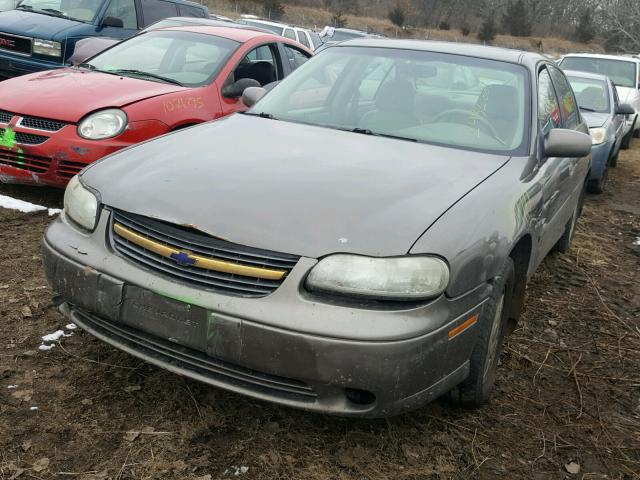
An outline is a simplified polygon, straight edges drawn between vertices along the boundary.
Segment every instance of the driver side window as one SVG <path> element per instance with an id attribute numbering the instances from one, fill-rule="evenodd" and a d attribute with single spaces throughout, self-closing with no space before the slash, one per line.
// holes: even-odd
<path id="1" fill-rule="evenodd" d="M 258 47 L 249 52 L 242 60 L 233 72 L 233 81 L 237 81 L 241 79 L 248 78 L 253 79 L 259 82 L 261 86 L 277 81 L 280 77 L 278 73 L 279 67 L 275 53 L 276 49 L 275 45 L 270 44 Z"/>
<path id="2" fill-rule="evenodd" d="M 121 20 L 125 29 L 138 29 L 138 25 L 135 5 L 134 0 L 112 0 L 112 1 L 104 17 L 112 17 Z"/>
<path id="3" fill-rule="evenodd" d="M 546 68 L 539 73 L 538 86 L 538 120 L 541 132 L 545 135 L 554 128 L 559 128 L 561 124 L 562 119 L 559 106 L 554 88 L 549 74 Z"/>

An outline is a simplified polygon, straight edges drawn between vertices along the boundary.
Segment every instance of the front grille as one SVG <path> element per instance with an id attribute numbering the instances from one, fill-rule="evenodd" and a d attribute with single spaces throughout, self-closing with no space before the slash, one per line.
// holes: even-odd
<path id="1" fill-rule="evenodd" d="M 37 135 L 21 132 L 15 132 L 15 141 L 20 144 L 31 145 L 38 145 L 44 143 L 49 137 Z M 0 128 L 0 136 L 5 134 L 5 129 Z"/>
<path id="2" fill-rule="evenodd" d="M 4 111 L 0 111 L 0 123 L 9 124 L 12 119 L 14 115 L 12 113 Z"/>
<path id="3" fill-rule="evenodd" d="M 32 39 L 25 37 L 17 36 L 0 32 L 0 49 L 8 51 L 22 55 L 31 55 L 32 51 Z"/>
<path id="4" fill-rule="evenodd" d="M 67 124 L 60 121 L 55 120 L 45 119 L 34 117 L 23 117 L 18 125 L 22 127 L 35 129 L 53 132 L 56 132 L 62 129 Z"/>
<path id="5" fill-rule="evenodd" d="M 115 324 L 85 312 L 74 309 L 73 319 L 81 326 L 93 333 L 111 340 L 118 346 L 124 346 L 154 360 L 164 367 L 176 370 L 180 373 L 202 381 L 210 380 L 243 389 L 287 399 L 308 402 L 316 401 L 317 395 L 309 385 L 301 381 L 260 372 L 228 363 L 211 357 L 193 349 L 171 343 L 120 324 Z"/>
<path id="6" fill-rule="evenodd" d="M 29 155 L 10 150 L 0 149 L 0 164 L 36 173 L 44 173 L 48 171 L 51 163 L 51 158 Z"/>
<path id="7" fill-rule="evenodd" d="M 84 163 L 75 162 L 71 161 L 59 161 L 58 163 L 57 172 L 59 176 L 70 178 L 77 174 L 88 165 Z"/>
<path id="8" fill-rule="evenodd" d="M 111 238 L 113 249 L 129 260 L 163 275 L 182 282 L 232 295 L 247 297 L 264 297 L 274 292 L 280 285 L 299 260 L 297 256 L 247 247 L 224 241 L 190 229 L 136 215 L 115 210 L 112 215 Z M 215 262 L 219 261 L 232 268 L 248 268 L 259 273 L 244 274 L 228 273 L 216 267 L 201 268 L 195 264 L 184 261 L 181 255 L 191 259 L 195 255 Z M 260 278 L 263 272 L 282 272 L 281 278 L 277 279 Z M 130 233 L 127 238 L 115 230 L 119 228 L 123 228 L 137 236 L 138 240 L 132 241 Z M 157 252 L 173 250 L 171 257 Z"/>

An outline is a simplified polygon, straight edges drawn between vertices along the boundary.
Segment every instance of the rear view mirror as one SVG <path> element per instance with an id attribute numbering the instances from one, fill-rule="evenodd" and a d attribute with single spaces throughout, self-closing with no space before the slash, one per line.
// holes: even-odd
<path id="1" fill-rule="evenodd" d="M 627 104 L 619 104 L 617 108 L 615 113 L 617 114 L 624 115 L 630 115 L 635 114 L 635 110 L 631 105 Z"/>
<path id="2" fill-rule="evenodd" d="M 569 157 L 574 158 L 587 156 L 591 151 L 592 143 L 590 135 L 573 130 L 563 129 L 553 129 L 547 135 L 544 142 L 544 149 L 547 157 Z"/>
<path id="3" fill-rule="evenodd" d="M 255 105 L 267 92 L 267 90 L 261 87 L 251 87 L 244 90 L 242 97 L 242 101 L 247 107 L 251 107 Z"/>
<path id="4" fill-rule="evenodd" d="M 252 87 L 260 87 L 261 85 L 257 80 L 249 78 L 242 78 L 233 83 L 222 88 L 221 92 L 224 97 L 231 98 L 241 98 L 245 90 Z"/>
<path id="5" fill-rule="evenodd" d="M 115 17 L 109 16 L 103 18 L 102 25 L 104 27 L 108 27 L 123 28 L 124 26 L 123 20 Z"/>

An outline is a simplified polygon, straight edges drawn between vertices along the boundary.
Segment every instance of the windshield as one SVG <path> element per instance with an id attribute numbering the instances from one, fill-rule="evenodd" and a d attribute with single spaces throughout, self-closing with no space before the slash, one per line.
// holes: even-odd
<path id="1" fill-rule="evenodd" d="M 608 113 L 610 110 L 610 105 L 607 84 L 601 80 L 589 79 L 577 77 L 569 76 L 568 79 L 576 96 L 576 99 L 580 108 L 601 113 Z"/>
<path id="2" fill-rule="evenodd" d="M 519 65 L 449 54 L 381 48 L 349 47 L 333 47 L 304 64 L 258 103 L 250 113 L 271 116 L 275 119 L 351 131 L 362 134 L 386 136 L 408 140 L 483 151 L 506 152 L 524 148 L 526 142 L 528 85 L 526 70 Z"/>
<path id="3" fill-rule="evenodd" d="M 62 17 L 87 23 L 92 22 L 101 6 L 105 0 L 22 0 L 16 8 L 49 15 Z"/>
<path id="4" fill-rule="evenodd" d="M 561 67 L 566 70 L 575 70 L 600 74 L 608 76 L 615 85 L 630 88 L 636 88 L 636 63 L 629 61 L 597 58 L 593 57 L 565 57 L 561 63 Z"/>
<path id="5" fill-rule="evenodd" d="M 178 83 L 185 86 L 196 87 L 210 83 L 240 44 L 234 41 L 210 35 L 181 31 L 153 31 L 132 38 L 98 55 L 82 66 L 100 71 L 156 81 L 165 81 L 169 83 Z"/>

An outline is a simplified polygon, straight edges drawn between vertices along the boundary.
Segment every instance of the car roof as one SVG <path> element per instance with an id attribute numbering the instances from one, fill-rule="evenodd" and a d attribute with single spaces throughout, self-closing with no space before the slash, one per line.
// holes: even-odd
<path id="1" fill-rule="evenodd" d="M 231 26 L 199 25 L 193 24 L 195 25 L 185 25 L 162 28 L 161 31 L 182 31 L 205 34 L 225 38 L 243 43 L 256 38 L 267 37 L 275 41 L 283 41 L 283 38 L 273 33 L 269 33 L 250 29 L 239 28 Z"/>
<path id="2" fill-rule="evenodd" d="M 583 53 L 571 53 L 563 56 L 563 58 L 570 57 L 592 58 L 605 59 L 625 61 L 635 62 L 636 63 L 640 62 L 640 59 L 628 56 L 618 55 L 599 54 Z"/>
<path id="3" fill-rule="evenodd" d="M 260 23 L 273 26 L 286 27 L 290 27 L 290 25 L 283 23 L 279 22 L 275 22 L 261 19 L 245 18 L 240 19 L 249 22 Z"/>
<path id="4" fill-rule="evenodd" d="M 570 76 L 598 80 L 607 81 L 608 77 L 605 75 L 575 70 L 563 70 L 566 76 Z"/>
<path id="5" fill-rule="evenodd" d="M 511 49 L 463 43 L 422 40 L 395 39 L 363 38 L 348 40 L 337 44 L 334 48 L 338 48 L 350 46 L 361 47 L 372 47 L 411 50 L 461 55 L 520 64 L 534 64 L 541 60 L 549 62 L 550 60 L 542 55 L 537 53 Z"/>

